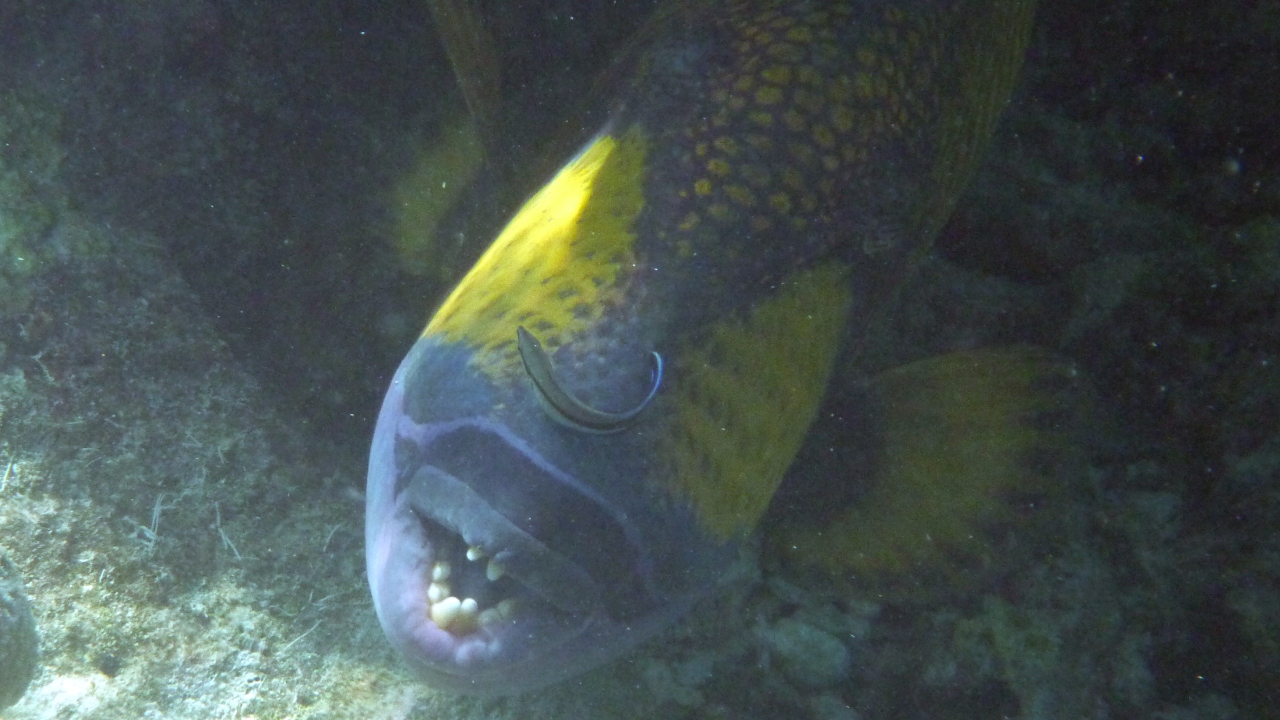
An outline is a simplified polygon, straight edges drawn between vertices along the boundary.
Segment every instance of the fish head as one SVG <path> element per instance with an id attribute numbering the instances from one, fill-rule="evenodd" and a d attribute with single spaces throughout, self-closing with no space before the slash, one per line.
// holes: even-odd
<path id="1" fill-rule="evenodd" d="M 635 461 L 635 437 L 583 433 L 554 422 L 533 398 L 537 388 L 526 378 L 511 390 L 476 368 L 473 351 L 426 336 L 416 344 L 395 375 L 378 420 L 369 465 L 366 528 L 368 577 L 378 617 L 388 639 L 420 677 L 435 687 L 480 695 L 510 694 L 546 685 L 607 661 L 664 627 L 705 593 L 725 566 L 728 544 L 707 539 L 681 509 L 668 506 L 636 480 L 646 464 Z"/>
<path id="2" fill-rule="evenodd" d="M 726 304 L 743 293 L 720 293 L 677 261 L 658 263 L 661 253 L 646 248 L 644 207 L 661 217 L 660 204 L 647 205 L 649 134 L 638 124 L 602 132 L 525 204 L 435 313 L 392 380 L 375 431 L 368 476 L 366 534 L 368 575 L 377 612 L 388 639 L 422 678 L 436 687 L 475 694 L 509 694 L 539 687 L 604 663 L 666 627 L 717 585 L 754 531 L 817 410 L 850 307 L 846 268 L 835 262 L 798 270 L 745 308 Z M 690 301 L 690 286 L 712 294 Z"/>

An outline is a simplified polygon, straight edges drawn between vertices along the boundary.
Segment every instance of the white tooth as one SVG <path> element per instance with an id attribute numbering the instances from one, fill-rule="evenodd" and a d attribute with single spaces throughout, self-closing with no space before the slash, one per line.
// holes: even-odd
<path id="1" fill-rule="evenodd" d="M 478 622 L 480 626 L 488 626 L 498 623 L 504 619 L 501 613 L 495 608 L 489 608 L 479 613 Z"/>
<path id="2" fill-rule="evenodd" d="M 478 603 L 472 598 L 467 597 L 461 601 L 460 610 L 461 616 L 471 621 L 474 621 L 478 614 Z"/>
<path id="3" fill-rule="evenodd" d="M 434 564 L 432 571 L 432 580 L 437 582 L 445 580 L 449 578 L 451 573 L 451 568 L 449 562 L 442 561 Z"/>
<path id="4" fill-rule="evenodd" d="M 448 583 L 441 583 L 433 582 L 428 589 L 428 598 L 431 603 L 438 603 L 450 595 L 451 589 Z"/>
<path id="5" fill-rule="evenodd" d="M 450 596 L 431 606 L 430 616 L 432 621 L 441 629 L 448 630 L 457 618 L 459 614 L 461 606 L 461 602 L 455 596 Z"/>
<path id="6" fill-rule="evenodd" d="M 505 570 L 501 564 L 496 561 L 492 560 L 487 564 L 486 571 L 486 576 L 489 581 L 492 582 L 496 581 L 505 575 Z"/>
<path id="7" fill-rule="evenodd" d="M 466 556 L 469 561 L 476 561 L 485 557 L 483 550 L 477 546 L 470 546 L 466 552 Z"/>

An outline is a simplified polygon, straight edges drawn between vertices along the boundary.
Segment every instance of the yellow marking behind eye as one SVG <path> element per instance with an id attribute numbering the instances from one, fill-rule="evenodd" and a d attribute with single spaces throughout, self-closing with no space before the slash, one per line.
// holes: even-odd
<path id="1" fill-rule="evenodd" d="M 606 301 L 619 299 L 625 289 L 623 280 L 634 265 L 632 224 L 644 203 L 642 181 L 648 141 L 637 127 L 619 136 L 600 134 L 522 207 L 442 305 L 423 332 L 478 349 L 473 362 L 487 373 L 502 373 L 520 370 L 513 341 L 516 322 L 538 330 L 546 338 L 568 339 L 598 321 Z"/>

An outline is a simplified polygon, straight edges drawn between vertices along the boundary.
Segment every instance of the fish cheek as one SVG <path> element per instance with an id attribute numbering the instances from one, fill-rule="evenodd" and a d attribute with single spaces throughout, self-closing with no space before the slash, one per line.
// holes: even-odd
<path id="1" fill-rule="evenodd" d="M 432 646 L 430 640 L 420 636 L 423 626 L 421 619 L 426 617 L 424 568 L 430 565 L 431 549 L 420 526 L 397 497 L 397 444 L 397 429 L 403 414 L 403 379 L 408 362 L 397 373 L 384 400 L 371 449 L 366 494 L 366 554 L 367 574 L 376 612 L 389 641 L 403 653 L 425 652 L 412 648 L 419 644 L 431 649 L 424 651 L 443 654 L 444 648 Z"/>

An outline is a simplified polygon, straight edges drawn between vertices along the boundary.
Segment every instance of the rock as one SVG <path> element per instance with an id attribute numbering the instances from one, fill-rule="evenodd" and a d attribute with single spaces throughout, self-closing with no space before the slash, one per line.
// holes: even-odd
<path id="1" fill-rule="evenodd" d="M 34 619 L 17 567 L 0 550 L 0 710 L 15 704 L 23 695 L 35 672 L 38 656 L 38 638 Z"/>
<path id="2" fill-rule="evenodd" d="M 839 639 L 824 631 L 794 618 L 783 618 L 761 632 L 761 638 L 787 677 L 801 687 L 821 688 L 833 686 L 849 677 L 851 661 L 849 650 Z"/>

